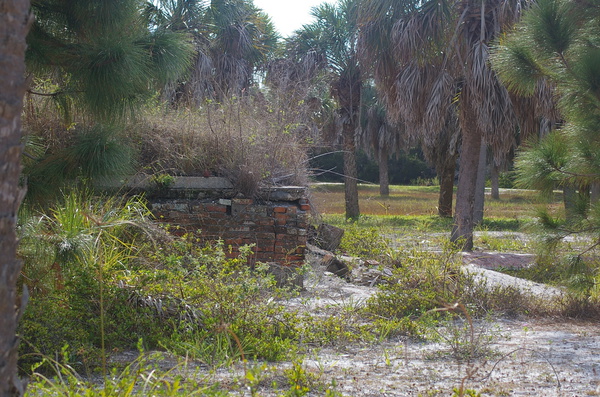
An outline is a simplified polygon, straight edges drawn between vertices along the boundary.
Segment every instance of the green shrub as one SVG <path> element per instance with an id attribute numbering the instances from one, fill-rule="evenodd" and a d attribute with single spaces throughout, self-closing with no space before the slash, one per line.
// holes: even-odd
<path id="1" fill-rule="evenodd" d="M 381 228 L 371 227 L 364 227 L 354 222 L 343 225 L 345 231 L 340 245 L 339 250 L 348 255 L 364 258 L 375 259 L 382 261 L 388 261 L 395 256 L 395 252 L 391 245 L 391 240 L 383 234 Z"/>
<path id="2" fill-rule="evenodd" d="M 187 355 L 213 365 L 222 365 L 239 358 L 256 357 L 279 361 L 295 351 L 296 329 L 289 325 L 294 319 L 285 317 L 283 308 L 276 298 L 282 294 L 293 293 L 275 287 L 275 279 L 267 273 L 267 268 L 258 264 L 253 270 L 247 263 L 247 257 L 252 247 L 242 248 L 242 255 L 235 259 L 227 259 L 222 241 L 214 244 L 201 243 L 198 236 L 188 234 L 162 247 L 140 261 L 140 265 L 127 276 L 126 283 L 137 286 L 136 293 L 138 297 L 152 297 L 162 303 L 156 310 L 158 315 L 167 319 L 174 325 L 174 332 L 162 338 L 161 346 L 178 354 Z M 152 301 L 145 303 L 156 308 L 156 304 Z"/>
<path id="3" fill-rule="evenodd" d="M 374 315 L 389 318 L 400 319 L 407 316 L 415 318 L 432 309 L 436 308 L 445 303 L 455 302 L 460 298 L 467 276 L 461 273 L 458 263 L 454 262 L 452 252 L 438 255 L 425 252 L 414 251 L 401 257 L 401 265 L 393 270 L 393 274 L 386 283 L 381 284 L 379 293 L 368 301 L 367 310 Z"/>
<path id="4" fill-rule="evenodd" d="M 83 193 L 73 192 L 54 205 L 47 213 L 37 214 L 25 212 L 19 230 L 21 239 L 20 252 L 24 262 L 21 283 L 31 291 L 31 297 L 18 331 L 25 343 L 21 344 L 22 365 L 27 368 L 29 362 L 38 360 L 40 354 L 52 357 L 67 344 L 71 347 L 69 353 L 82 364 L 93 366 L 98 364 L 101 348 L 108 346 L 112 349 L 128 349 L 136 346 L 137 341 L 142 337 L 152 345 L 156 345 L 159 334 L 163 334 L 165 325 L 157 318 L 147 315 L 147 309 L 131 307 L 128 303 L 129 293 L 117 283 L 121 273 L 126 272 L 129 261 L 141 249 L 139 231 L 144 223 L 147 210 L 138 200 L 119 201 L 113 198 L 95 198 Z"/>

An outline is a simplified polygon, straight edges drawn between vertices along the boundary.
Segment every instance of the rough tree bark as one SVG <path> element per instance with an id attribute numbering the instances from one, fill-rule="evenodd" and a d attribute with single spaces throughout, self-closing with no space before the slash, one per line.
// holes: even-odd
<path id="1" fill-rule="evenodd" d="M 460 155 L 459 166 L 460 171 L 457 188 L 457 193 L 455 209 L 454 223 L 451 235 L 451 242 L 460 244 L 460 248 L 464 251 L 471 251 L 473 247 L 473 226 L 474 200 L 476 192 L 476 185 L 477 173 L 481 147 L 482 133 L 478 127 L 473 112 L 465 111 L 462 112 L 465 118 L 462 139 L 462 146 Z"/>
<path id="2" fill-rule="evenodd" d="M 356 220 L 360 216 L 358 195 L 357 178 L 358 176 L 356 160 L 355 128 L 355 123 L 347 122 L 343 124 L 342 139 L 343 139 L 344 159 L 344 165 L 345 201 L 346 218 Z"/>
<path id="3" fill-rule="evenodd" d="M 23 191 L 19 187 L 21 147 L 21 115 L 25 84 L 25 68 L 24 61 L 26 46 L 25 40 L 30 24 L 29 0 L 0 0 L 0 175 L 0 397 L 24 395 L 25 384 L 18 377 L 17 363 L 18 345 L 16 331 L 20 310 L 24 308 L 24 302 L 18 299 L 17 282 L 21 267 L 21 263 L 16 257 L 17 242 L 16 229 L 17 212 L 23 197 Z"/>
<path id="4" fill-rule="evenodd" d="M 480 148 L 479 161 L 477 171 L 477 177 L 474 204 L 473 225 L 479 225 L 483 222 L 484 212 L 485 190 L 486 171 L 487 157 L 487 147 L 486 143 L 482 140 Z"/>
<path id="5" fill-rule="evenodd" d="M 380 196 L 389 196 L 389 169 L 388 152 L 387 148 L 380 149 L 379 158 L 379 174 Z"/>
<path id="6" fill-rule="evenodd" d="M 457 155 L 448 155 L 441 168 L 437 169 L 440 187 L 440 191 L 438 201 L 438 215 L 441 217 L 452 217 L 453 194 L 456 165 L 456 159 Z"/>
<path id="7" fill-rule="evenodd" d="M 495 200 L 499 200 L 500 199 L 499 190 L 499 176 L 500 172 L 499 168 L 492 159 L 491 173 L 490 177 L 491 181 L 491 198 Z"/>

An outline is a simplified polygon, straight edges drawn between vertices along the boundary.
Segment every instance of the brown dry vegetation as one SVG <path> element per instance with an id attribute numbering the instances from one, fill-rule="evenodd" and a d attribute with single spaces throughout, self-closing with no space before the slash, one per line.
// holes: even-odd
<path id="1" fill-rule="evenodd" d="M 276 110 L 259 101 L 248 100 L 234 101 L 224 105 L 207 104 L 197 110 L 179 110 L 147 112 L 144 118 L 135 126 L 141 143 L 141 161 L 143 165 L 152 169 L 173 174 L 196 175 L 202 176 L 207 174 L 224 176 L 241 183 L 248 182 L 275 184 L 306 184 L 306 145 L 313 141 L 312 130 L 295 122 L 293 116 Z"/>
<path id="2" fill-rule="evenodd" d="M 98 126 L 81 114 L 71 114 L 67 117 L 45 99 L 28 98 L 25 121 L 25 132 L 28 143 L 27 151 L 29 155 L 25 172 L 45 175 L 39 179 L 49 179 L 49 174 L 56 173 L 56 162 L 69 156 L 70 147 L 76 146 L 80 137 L 93 135 L 93 131 L 110 131 L 109 140 L 117 143 L 120 148 L 127 148 L 129 166 L 122 168 L 123 173 L 138 172 L 154 175 L 220 176 L 228 178 L 240 192 L 250 196 L 262 185 L 307 185 L 307 147 L 317 140 L 313 126 L 302 123 L 304 107 L 300 106 L 296 109 L 288 110 L 269 105 L 262 97 L 234 99 L 222 104 L 206 103 L 197 109 L 174 109 L 162 104 L 148 104 L 143 111 L 123 125 Z M 85 168 L 85 164 L 74 164 L 74 159 L 67 159 L 68 169 L 73 170 Z M 86 149 L 91 153 L 96 152 L 94 139 L 88 139 Z M 99 163 L 113 162 L 109 152 Z M 93 179 L 96 175 L 87 175 Z"/>

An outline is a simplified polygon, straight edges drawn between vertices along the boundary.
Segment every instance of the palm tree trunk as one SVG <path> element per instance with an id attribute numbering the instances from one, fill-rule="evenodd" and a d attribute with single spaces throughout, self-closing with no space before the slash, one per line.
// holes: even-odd
<path id="1" fill-rule="evenodd" d="M 25 85 L 24 77 L 25 73 L 24 59 L 26 46 L 25 39 L 30 25 L 29 10 L 29 1 L 19 0 L 3 0 L 0 4 L 0 67 L 2 74 L 0 81 L 0 186 L 2 187 L 0 197 L 0 397 L 24 395 L 25 386 L 18 378 L 17 362 L 18 352 L 18 340 L 16 334 L 19 312 L 24 309 L 17 299 L 17 281 L 21 268 L 21 262 L 16 258 L 17 242 L 16 230 L 17 212 L 23 197 L 23 191 L 19 187 L 21 147 L 21 114 Z"/>
<path id="2" fill-rule="evenodd" d="M 496 162 L 492 161 L 491 173 L 490 177 L 491 181 L 491 198 L 495 200 L 499 200 L 500 199 L 499 192 L 499 167 L 494 163 Z"/>
<path id="3" fill-rule="evenodd" d="M 355 134 L 354 123 L 344 123 L 342 132 L 343 136 L 344 162 L 345 202 L 346 218 L 348 219 L 357 220 L 360 216 L 358 196 L 357 177 L 358 175 L 357 170 L 356 157 Z"/>
<path id="4" fill-rule="evenodd" d="M 577 214 L 577 192 L 575 187 L 571 184 L 566 183 L 563 188 L 563 200 L 565 211 L 565 217 L 567 221 L 573 220 L 573 219 Z"/>
<path id="5" fill-rule="evenodd" d="M 590 193 L 590 201 L 591 205 L 596 205 L 600 200 L 600 183 L 596 182 L 592 182 L 591 184 Z"/>
<path id="6" fill-rule="evenodd" d="M 439 170 L 438 175 L 440 182 L 440 189 L 438 203 L 438 215 L 441 217 L 451 217 L 452 215 L 453 194 L 456 163 L 456 155 L 452 155 L 445 161 L 441 170 Z"/>
<path id="7" fill-rule="evenodd" d="M 451 235 L 451 242 L 458 244 L 463 251 L 470 251 L 473 247 L 473 223 L 474 201 L 476 190 L 477 173 L 480 155 L 479 154 L 481 146 L 482 134 L 477 125 L 472 114 L 467 114 L 468 110 L 462 110 L 463 115 L 466 119 L 464 125 L 462 139 L 462 146 L 459 163 L 459 175 L 455 210 L 454 223 Z"/>
<path id="8" fill-rule="evenodd" d="M 475 194 L 474 205 L 474 212 L 473 225 L 480 225 L 483 220 L 484 211 L 485 191 L 486 168 L 487 160 L 487 146 L 483 140 L 481 143 L 477 173 L 477 178 Z"/>
<path id="9" fill-rule="evenodd" d="M 379 158 L 379 174 L 380 196 L 389 196 L 389 171 L 388 152 L 387 148 L 380 149 Z"/>

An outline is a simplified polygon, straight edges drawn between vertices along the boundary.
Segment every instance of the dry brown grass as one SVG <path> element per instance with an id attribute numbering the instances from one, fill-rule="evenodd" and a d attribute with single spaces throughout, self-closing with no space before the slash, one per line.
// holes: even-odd
<path id="1" fill-rule="evenodd" d="M 177 175 L 200 176 L 214 175 L 228 177 L 242 192 L 251 194 L 253 190 L 261 184 L 288 184 L 305 185 L 307 181 L 305 145 L 312 139 L 301 126 L 281 112 L 269 108 L 266 103 L 248 100 L 236 100 L 226 104 L 208 104 L 196 110 L 173 110 L 148 112 L 140 123 L 135 126 L 141 142 L 141 160 L 143 165 L 155 172 L 164 172 Z"/>

